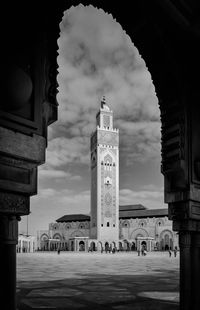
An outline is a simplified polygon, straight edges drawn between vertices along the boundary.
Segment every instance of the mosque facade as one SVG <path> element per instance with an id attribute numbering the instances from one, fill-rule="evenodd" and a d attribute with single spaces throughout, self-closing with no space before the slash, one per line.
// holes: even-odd
<path id="1" fill-rule="evenodd" d="M 177 233 L 172 231 L 172 223 L 168 218 L 168 209 L 148 209 L 141 204 L 135 205 L 119 206 L 119 130 L 113 127 L 113 112 L 108 106 L 103 98 L 100 109 L 96 116 L 96 129 L 91 136 L 90 150 L 91 154 L 91 196 L 90 215 L 78 214 L 65 215 L 49 225 L 49 230 L 38 231 L 37 238 L 38 250 L 57 250 L 57 249 L 73 251 L 109 251 L 114 248 L 119 251 L 129 251 L 140 250 L 143 245 L 148 251 L 157 250 L 165 250 L 178 248 L 178 237 Z"/>

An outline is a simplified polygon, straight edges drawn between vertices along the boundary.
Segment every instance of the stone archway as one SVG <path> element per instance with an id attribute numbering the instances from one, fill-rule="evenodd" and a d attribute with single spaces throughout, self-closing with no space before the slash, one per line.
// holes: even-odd
<path id="1" fill-rule="evenodd" d="M 131 251 L 135 251 L 136 249 L 136 243 L 132 241 L 131 246 Z"/>
<path id="2" fill-rule="evenodd" d="M 90 244 L 89 251 L 94 252 L 92 251 L 96 251 L 96 245 L 94 241 L 93 240 Z"/>
<path id="3" fill-rule="evenodd" d="M 173 243 L 174 245 L 173 235 L 172 231 L 168 230 L 163 230 L 160 235 L 160 249 L 163 250 L 167 251 L 170 250 L 168 249 L 173 250 Z"/>
<path id="4" fill-rule="evenodd" d="M 145 60 L 154 80 L 162 113 L 163 142 L 162 157 L 162 171 L 165 177 L 165 202 L 169 203 L 170 217 L 174 222 L 174 229 L 180 232 L 181 264 L 181 309 L 198 309 L 200 298 L 198 293 L 200 272 L 196 262 L 200 252 L 199 245 L 200 234 L 199 223 L 200 219 L 199 210 L 200 206 L 199 191 L 200 176 L 199 160 L 200 156 L 198 144 L 200 139 L 199 108 L 199 84 L 195 73 L 200 71 L 199 49 L 198 6 L 197 2 L 182 1 L 178 5 L 173 1 L 146 1 L 134 1 L 135 9 L 128 3 L 117 6 L 102 0 L 101 7 L 107 12 L 112 13 L 132 39 Z M 8 301 L 11 309 L 15 308 L 16 300 L 13 285 L 15 286 L 15 277 L 10 270 L 14 270 L 16 261 L 14 252 L 17 236 L 13 229 L 17 232 L 17 222 L 21 216 L 29 213 L 29 197 L 37 190 L 31 186 L 36 183 L 36 168 L 38 164 L 44 162 L 44 157 L 46 141 L 47 125 L 53 122 L 57 118 L 56 91 L 56 69 L 57 47 L 56 42 L 59 35 L 59 24 L 64 10 L 74 4 L 71 0 L 57 3 L 41 2 L 39 7 L 33 2 L 27 6 L 18 2 L 11 12 L 9 3 L 4 6 L 5 15 L 11 16 L 9 24 L 17 35 L 13 35 L 12 43 L 9 37 L 10 29 L 6 26 L 4 40 L 4 67 L 8 67 L 11 57 L 12 46 L 16 46 L 13 62 L 15 66 L 19 67 L 26 78 L 16 87 L 18 91 L 12 93 L 9 74 L 5 74 L 9 86 L 7 94 L 12 94 L 14 99 L 11 105 L 7 99 L 1 108 L 3 114 L 1 131 L 3 142 L 1 146 L 2 158 L 6 171 L 16 182 L 1 182 L 1 227 L 5 227 L 1 244 L 3 275 L 1 291 L 6 290 L 5 305 Z M 18 102 L 18 96 L 22 87 L 26 89 L 27 81 L 35 95 L 30 105 L 26 105 L 26 113 L 21 112 L 16 121 L 15 113 L 12 109 L 12 105 L 26 102 L 23 97 L 22 102 Z M 30 163 L 34 163 L 32 170 L 34 172 L 31 177 L 33 182 L 26 184 L 17 179 L 16 166 L 20 174 L 24 168 L 19 165 L 18 158 L 23 162 L 28 170 Z M 28 109 L 34 110 L 37 119 L 32 120 L 28 119 L 27 114 Z M 7 230 L 12 237 L 13 246 L 8 245 Z M 36 135 L 39 139 L 41 148 L 35 149 Z M 85 1 L 99 7 L 99 1 Z M 21 145 L 15 140 L 20 136 Z M 28 141 L 24 153 L 24 141 Z M 33 22 L 37 14 L 37 25 Z M 29 14 L 31 5 L 31 10 L 33 17 Z M 32 38 L 25 42 L 24 38 Z M 33 77 L 30 72 L 36 72 Z M 37 81 L 40 77 L 39 88 Z M 186 267 L 188 276 L 185 277 Z M 25 63 L 29 59 L 29 64 Z M 43 36 L 37 35 L 43 33 Z"/>
<path id="5" fill-rule="evenodd" d="M 123 246 L 121 241 L 119 241 L 119 251 L 123 251 Z"/>
<path id="6" fill-rule="evenodd" d="M 106 252 L 110 252 L 110 246 L 109 242 L 106 241 L 105 244 L 104 249 L 105 247 L 105 252 L 108 253 Z"/>
<path id="7" fill-rule="evenodd" d="M 85 243 L 82 239 L 80 242 L 79 240 L 79 251 L 85 251 Z"/>
<path id="8" fill-rule="evenodd" d="M 137 239 L 135 238 L 142 237 L 148 237 L 149 235 L 146 229 L 139 227 L 141 228 L 138 228 L 132 231 L 130 238 L 130 239 L 135 240 Z"/>

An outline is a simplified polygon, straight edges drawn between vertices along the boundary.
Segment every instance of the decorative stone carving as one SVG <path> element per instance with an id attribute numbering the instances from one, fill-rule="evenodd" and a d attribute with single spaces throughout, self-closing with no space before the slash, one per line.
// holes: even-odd
<path id="1" fill-rule="evenodd" d="M 29 204 L 30 200 L 29 196 L 14 194 L 15 193 L 0 192 L 0 211 L 1 213 L 14 214 L 22 215 L 29 214 Z"/>
<path id="2" fill-rule="evenodd" d="M 109 131 L 98 130 L 98 143 L 104 145 L 110 144 L 108 145 L 113 146 L 118 146 L 119 141 L 118 137 L 118 133 L 117 132 L 113 132 Z"/>

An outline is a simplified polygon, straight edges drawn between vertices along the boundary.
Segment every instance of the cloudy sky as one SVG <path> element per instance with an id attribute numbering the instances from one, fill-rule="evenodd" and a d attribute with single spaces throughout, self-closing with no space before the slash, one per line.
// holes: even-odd
<path id="1" fill-rule="evenodd" d="M 38 195 L 31 198 L 31 213 L 28 218 L 29 233 L 36 234 L 37 230 L 48 229 L 48 224 L 65 214 L 78 213 L 90 214 L 90 156 L 89 151 L 90 135 L 95 128 L 96 114 L 100 106 L 101 97 L 105 95 L 107 103 L 114 112 L 114 127 L 119 128 L 120 136 L 120 204 L 142 204 L 149 208 L 159 208 L 166 207 L 163 202 L 163 178 L 160 172 L 160 116 L 154 87 L 149 73 L 137 49 L 119 24 L 108 14 L 91 6 L 87 7 L 80 5 L 65 12 L 61 24 L 61 34 L 58 41 L 59 51 L 58 61 L 59 67 L 58 81 L 59 85 L 59 92 L 57 97 L 59 105 L 59 120 L 48 128 L 48 148 L 46 154 L 46 164 L 39 168 L 38 187 Z M 27 226 L 27 220 L 25 216 L 20 223 L 20 232 L 26 232 Z"/>

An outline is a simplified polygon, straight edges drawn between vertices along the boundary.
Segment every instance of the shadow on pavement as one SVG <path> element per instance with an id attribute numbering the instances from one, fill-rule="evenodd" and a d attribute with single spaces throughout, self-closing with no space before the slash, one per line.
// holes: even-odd
<path id="1" fill-rule="evenodd" d="M 24 281 L 18 282 L 17 294 L 18 298 L 18 310 L 39 309 L 86 309 L 90 310 L 106 309 L 127 310 L 131 309 L 138 310 L 173 310 L 178 309 L 178 302 L 179 304 L 178 293 L 179 290 L 178 283 L 179 272 L 172 272 L 164 270 L 156 270 L 156 272 L 144 275 L 124 275 L 88 274 L 76 274 L 76 277 L 59 280 L 47 281 Z"/>

